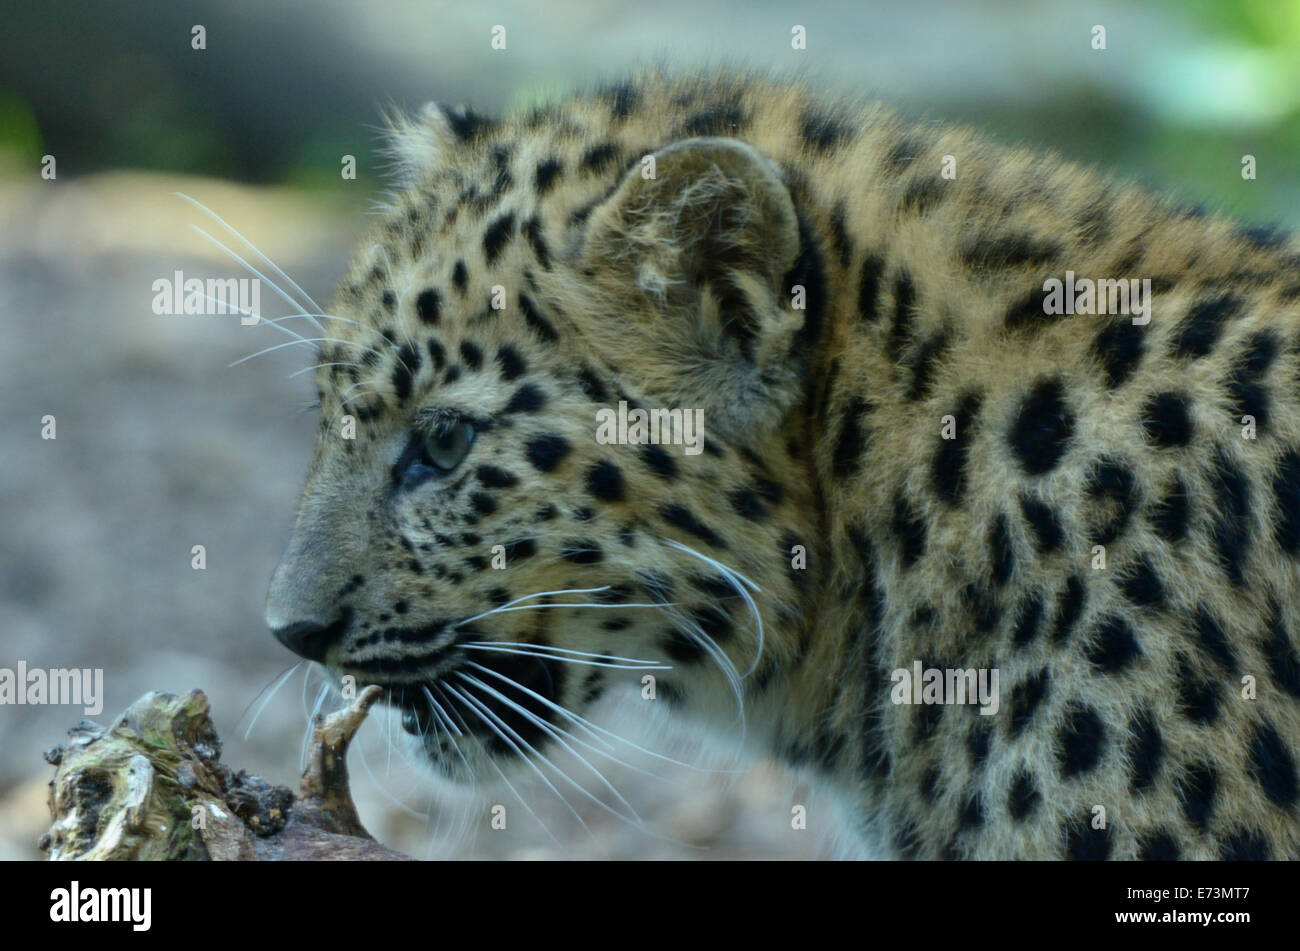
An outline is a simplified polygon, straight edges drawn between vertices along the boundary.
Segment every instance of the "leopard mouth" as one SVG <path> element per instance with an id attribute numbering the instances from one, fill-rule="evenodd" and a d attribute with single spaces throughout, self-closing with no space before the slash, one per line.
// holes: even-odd
<path id="1" fill-rule="evenodd" d="M 399 712 L 403 731 L 420 739 L 426 750 L 443 758 L 452 753 L 464 737 L 473 737 L 495 756 L 525 756 L 537 750 L 564 727 L 565 714 L 563 705 L 564 665 L 553 658 L 521 654 L 500 654 L 484 652 L 483 657 L 447 657 L 442 669 L 413 681 L 379 683 L 385 689 L 384 702 Z"/>

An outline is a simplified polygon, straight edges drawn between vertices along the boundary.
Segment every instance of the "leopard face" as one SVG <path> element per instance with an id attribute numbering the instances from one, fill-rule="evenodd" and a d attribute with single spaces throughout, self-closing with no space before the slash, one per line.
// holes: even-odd
<path id="1" fill-rule="evenodd" d="M 437 769 L 463 778 L 562 744 L 591 702 L 611 687 L 649 696 L 693 717 L 743 717 L 748 676 L 772 679 L 794 619 L 787 541 L 809 535 L 801 433 L 780 425 L 803 390 L 794 364 L 807 356 L 803 314 L 785 304 L 802 262 L 796 217 L 778 170 L 751 148 L 703 136 L 656 151 L 658 177 L 643 178 L 637 154 L 597 154 L 552 135 L 490 146 L 486 127 L 436 108 L 398 136 L 435 138 L 439 164 L 413 180 L 346 279 L 318 376 L 322 422 L 297 524 L 268 598 L 268 623 L 286 646 L 361 684 L 379 683 Z M 639 434 L 634 411 L 654 412 L 662 424 Z M 618 415 L 632 416 L 632 435 L 618 441 Z M 678 244 L 699 244 L 699 252 L 685 258 Z"/>

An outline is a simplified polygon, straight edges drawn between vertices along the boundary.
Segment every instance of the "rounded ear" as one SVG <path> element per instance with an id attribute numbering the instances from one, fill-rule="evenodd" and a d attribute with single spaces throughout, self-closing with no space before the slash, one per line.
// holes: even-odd
<path id="1" fill-rule="evenodd" d="M 496 121 L 480 115 L 467 106 L 450 107 L 436 102 L 429 102 L 413 115 L 395 114 L 388 117 L 387 145 L 383 151 L 392 163 L 395 186 L 402 189 L 415 187 L 440 167 L 447 152 L 496 126 Z"/>
<path id="2" fill-rule="evenodd" d="M 619 314 L 618 338 L 601 341 L 615 355 L 633 345 L 646 361 L 640 364 L 649 395 L 706 409 L 706 424 L 734 432 L 775 422 L 800 391 L 801 366 L 791 355 L 805 316 L 793 303 L 785 281 L 801 253 L 800 223 L 779 169 L 751 146 L 733 139 L 704 137 L 681 141 L 647 156 L 630 170 L 609 198 L 592 210 L 575 257 L 596 308 Z"/>
<path id="3" fill-rule="evenodd" d="M 748 274 L 776 287 L 799 253 L 798 222 L 790 195 L 776 166 L 750 146 L 734 139 L 701 137 L 677 142 L 648 156 L 627 174 L 612 196 L 590 214 L 584 249 L 587 266 L 625 268 L 624 272 L 608 275 L 622 281 L 630 275 L 640 289 L 666 298 L 675 287 L 689 294 L 684 286 L 722 277 L 730 270 Z"/>

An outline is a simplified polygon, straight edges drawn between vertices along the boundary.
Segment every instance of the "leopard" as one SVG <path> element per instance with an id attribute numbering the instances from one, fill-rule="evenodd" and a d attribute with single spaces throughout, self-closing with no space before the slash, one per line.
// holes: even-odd
<path id="1" fill-rule="evenodd" d="M 1300 859 L 1300 245 L 1285 228 L 1253 226 L 1041 150 L 1003 145 L 959 124 L 907 118 L 871 98 L 831 96 L 804 79 L 725 69 L 685 74 L 649 68 L 499 116 L 437 103 L 389 118 L 390 188 L 321 325 L 320 425 L 296 520 L 267 594 L 266 623 L 280 643 L 339 677 L 379 686 L 423 762 L 453 783 L 534 767 L 562 749 L 606 753 L 609 734 L 588 718 L 598 702 L 645 708 L 797 770 L 835 803 L 834 826 L 866 856 L 896 859 Z"/>

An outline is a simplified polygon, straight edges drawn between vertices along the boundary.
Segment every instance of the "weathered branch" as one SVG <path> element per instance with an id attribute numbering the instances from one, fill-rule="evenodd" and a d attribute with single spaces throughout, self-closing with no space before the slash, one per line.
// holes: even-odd
<path id="1" fill-rule="evenodd" d="M 51 827 L 39 843 L 52 860 L 391 860 L 408 858 L 377 843 L 361 824 L 350 795 L 346 763 L 347 747 L 381 691 L 371 686 L 349 707 L 328 716 L 317 715 L 309 762 L 297 794 L 220 763 L 221 743 L 213 725 L 206 696 L 197 689 L 182 697 L 153 691 L 130 706 L 108 729 L 84 720 L 69 732 L 70 741 L 46 752 L 46 760 L 58 768 L 50 784 Z"/>

